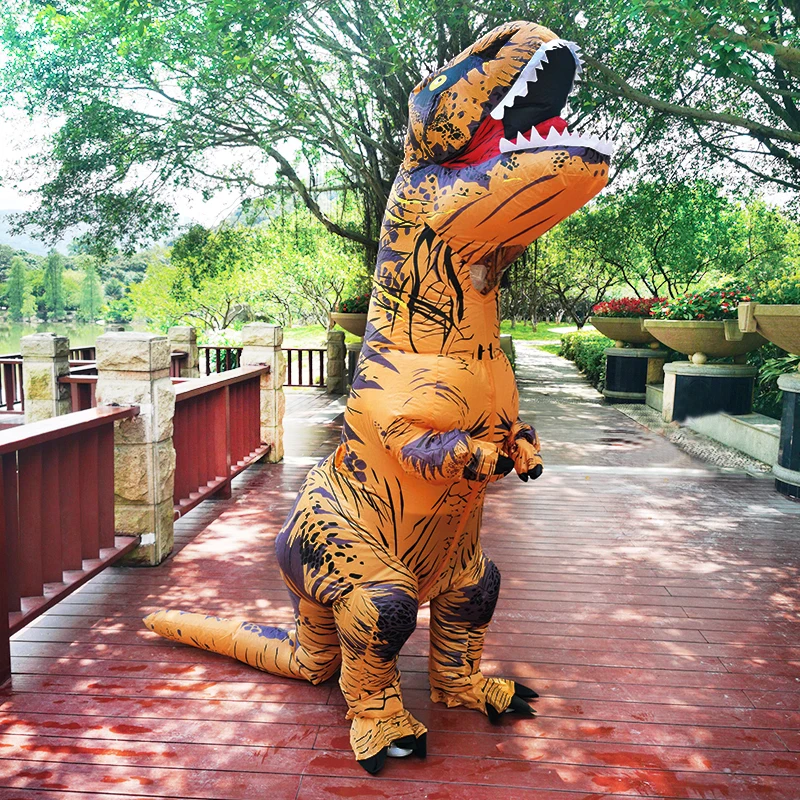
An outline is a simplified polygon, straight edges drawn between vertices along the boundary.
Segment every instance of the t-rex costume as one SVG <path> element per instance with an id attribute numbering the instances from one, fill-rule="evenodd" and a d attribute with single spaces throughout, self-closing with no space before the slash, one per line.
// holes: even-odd
<path id="1" fill-rule="evenodd" d="M 146 617 L 146 626 L 169 638 L 232 656 L 266 672 L 320 683 L 341 670 L 340 684 L 352 719 L 351 743 L 357 759 L 370 772 L 377 772 L 389 755 L 425 754 L 425 729 L 403 706 L 396 658 L 415 625 L 419 604 L 430 600 L 430 679 L 432 700 L 481 710 L 495 722 L 506 709 L 532 712 L 526 701 L 536 693 L 509 680 L 485 677 L 479 669 L 483 642 L 499 593 L 500 571 L 481 551 L 479 531 L 487 482 L 514 469 L 524 481 L 542 472 L 536 431 L 518 419 L 518 396 L 511 366 L 499 347 L 498 284 L 504 269 L 536 238 L 590 200 L 606 184 L 611 145 L 600 140 L 570 134 L 559 116 L 581 65 L 577 47 L 536 24 L 515 21 L 493 30 L 412 91 L 404 158 L 386 209 L 365 338 L 345 415 L 342 440 L 336 451 L 310 472 L 276 541 L 278 560 L 295 609 L 296 628 L 290 632 L 258 624 L 165 610 Z"/>

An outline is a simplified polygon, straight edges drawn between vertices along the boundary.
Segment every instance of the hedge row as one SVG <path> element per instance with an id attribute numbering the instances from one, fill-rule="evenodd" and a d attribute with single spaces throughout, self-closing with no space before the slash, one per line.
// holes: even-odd
<path id="1" fill-rule="evenodd" d="M 602 390 L 605 379 L 605 349 L 614 345 L 612 340 L 598 333 L 584 333 L 579 331 L 562 335 L 561 340 L 560 355 L 575 362 L 578 367 L 596 388 Z"/>
<path id="2" fill-rule="evenodd" d="M 800 358 L 787 355 L 773 345 L 767 345 L 762 348 L 749 354 L 748 363 L 759 368 L 759 376 L 755 387 L 753 411 L 775 418 L 780 420 L 782 405 L 782 395 L 777 385 L 778 375 L 790 372 L 794 372 L 800 363 Z M 605 379 L 605 361 L 604 350 L 614 345 L 613 341 L 597 333 L 574 332 L 562 335 L 559 354 L 573 361 L 595 387 L 602 391 Z M 676 359 L 685 360 L 685 356 L 673 353 L 670 360 Z"/>

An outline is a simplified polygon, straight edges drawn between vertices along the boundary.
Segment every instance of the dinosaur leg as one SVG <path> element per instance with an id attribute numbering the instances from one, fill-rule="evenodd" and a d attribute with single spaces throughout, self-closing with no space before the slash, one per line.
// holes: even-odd
<path id="1" fill-rule="evenodd" d="M 348 706 L 347 718 L 352 720 L 350 741 L 357 760 L 371 774 L 377 773 L 383 765 L 387 755 L 425 754 L 425 727 L 403 708 L 397 659 L 401 648 L 415 628 L 418 606 L 416 592 L 410 582 L 403 586 L 387 583 L 356 587 L 333 605 L 342 652 L 340 685 Z"/>
<path id="2" fill-rule="evenodd" d="M 322 683 L 335 673 L 342 661 L 333 613 L 330 609 L 290 593 L 295 607 L 296 628 L 290 631 L 242 620 L 228 620 L 213 616 L 169 610 L 155 612 L 144 619 L 145 626 L 167 638 L 234 658 L 260 670 L 276 675 L 307 680 L 314 684 Z"/>
<path id="3" fill-rule="evenodd" d="M 500 573 L 492 561 L 480 555 L 473 565 L 456 583 L 431 600 L 429 673 L 432 699 L 450 706 L 462 705 L 485 713 L 493 723 L 498 722 L 501 714 L 508 710 L 531 714 L 535 713 L 525 701 L 537 696 L 535 692 L 513 681 L 499 678 L 487 678 L 481 673 L 480 665 L 486 631 L 493 614 L 500 588 Z"/>

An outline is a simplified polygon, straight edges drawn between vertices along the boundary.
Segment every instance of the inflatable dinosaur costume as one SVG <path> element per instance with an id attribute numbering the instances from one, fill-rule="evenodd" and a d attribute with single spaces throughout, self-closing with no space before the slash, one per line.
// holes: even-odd
<path id="1" fill-rule="evenodd" d="M 295 609 L 294 631 L 176 611 L 160 611 L 145 618 L 146 626 L 166 637 L 233 657 L 272 674 L 321 683 L 341 669 L 340 684 L 352 722 L 351 743 L 357 759 L 371 774 L 380 770 L 387 755 L 425 754 L 425 728 L 403 706 L 396 659 L 415 626 L 419 604 L 430 601 L 430 680 L 432 700 L 479 710 L 496 722 L 507 709 L 533 713 L 527 701 L 537 694 L 510 680 L 485 677 L 479 670 L 484 637 L 498 597 L 501 574 L 481 550 L 479 534 L 486 484 L 514 469 L 524 481 L 542 472 L 538 438 L 532 427 L 518 420 L 518 396 L 511 366 L 499 347 L 498 286 L 503 270 L 535 239 L 590 200 L 606 184 L 610 144 L 570 133 L 559 116 L 581 65 L 577 47 L 536 24 L 515 21 L 493 30 L 412 91 L 404 158 L 386 209 L 364 343 L 345 414 L 342 441 L 334 453 L 310 472 L 276 541 L 277 557 Z"/>

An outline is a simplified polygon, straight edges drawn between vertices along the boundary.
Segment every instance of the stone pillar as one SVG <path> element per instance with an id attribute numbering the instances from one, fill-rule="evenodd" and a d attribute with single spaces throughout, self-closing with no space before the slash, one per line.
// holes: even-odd
<path id="1" fill-rule="evenodd" d="M 71 409 L 70 390 L 69 385 L 59 383 L 59 378 L 69 374 L 69 338 L 51 333 L 38 333 L 21 338 L 21 352 L 23 360 L 23 388 L 25 400 L 25 422 L 28 423 L 70 413 Z"/>
<path id="2" fill-rule="evenodd" d="M 664 385 L 662 415 L 665 422 L 681 422 L 691 417 L 699 417 L 719 412 L 725 412 L 732 415 L 751 414 L 752 408 L 754 384 L 757 368 L 748 365 L 728 364 L 697 364 L 690 362 L 673 362 L 664 366 Z"/>
<path id="3" fill-rule="evenodd" d="M 183 352 L 187 353 L 187 358 L 181 361 L 180 378 L 200 378 L 199 361 L 199 352 L 196 329 L 191 326 L 174 326 L 169 328 L 167 335 L 171 351 Z"/>
<path id="4" fill-rule="evenodd" d="M 98 379 L 96 394 L 98 404 L 138 405 L 141 411 L 137 417 L 117 423 L 115 427 L 115 529 L 120 534 L 140 536 L 140 544 L 127 559 L 127 563 L 150 566 L 157 565 L 166 558 L 173 548 L 173 502 L 175 455 L 172 441 L 175 394 L 169 374 L 170 358 L 169 342 L 165 336 L 136 332 L 105 333 L 96 340 Z"/>
<path id="5" fill-rule="evenodd" d="M 609 402 L 628 403 L 644 403 L 646 399 L 646 388 L 648 384 L 659 384 L 663 382 L 663 368 L 668 355 L 668 351 L 631 347 L 627 348 L 611 347 L 604 351 L 606 359 L 606 377 L 603 395 Z"/>
<path id="6" fill-rule="evenodd" d="M 773 466 L 776 490 L 785 496 L 800 500 L 800 374 L 789 373 L 779 377 L 778 384 L 784 395 L 779 444 L 778 462 Z"/>
<path id="7" fill-rule="evenodd" d="M 345 346 L 345 335 L 343 331 L 329 331 L 327 337 L 326 391 L 331 394 L 345 394 L 347 385 L 347 350 Z"/>
<path id="8" fill-rule="evenodd" d="M 285 409 L 285 398 L 283 389 L 285 378 L 285 359 L 282 348 L 283 332 L 280 326 L 264 323 L 249 323 L 242 327 L 242 345 L 241 366 L 266 365 L 271 367 L 270 374 L 261 377 L 261 441 L 272 446 L 266 460 L 274 463 L 283 459 L 283 420 Z"/>

